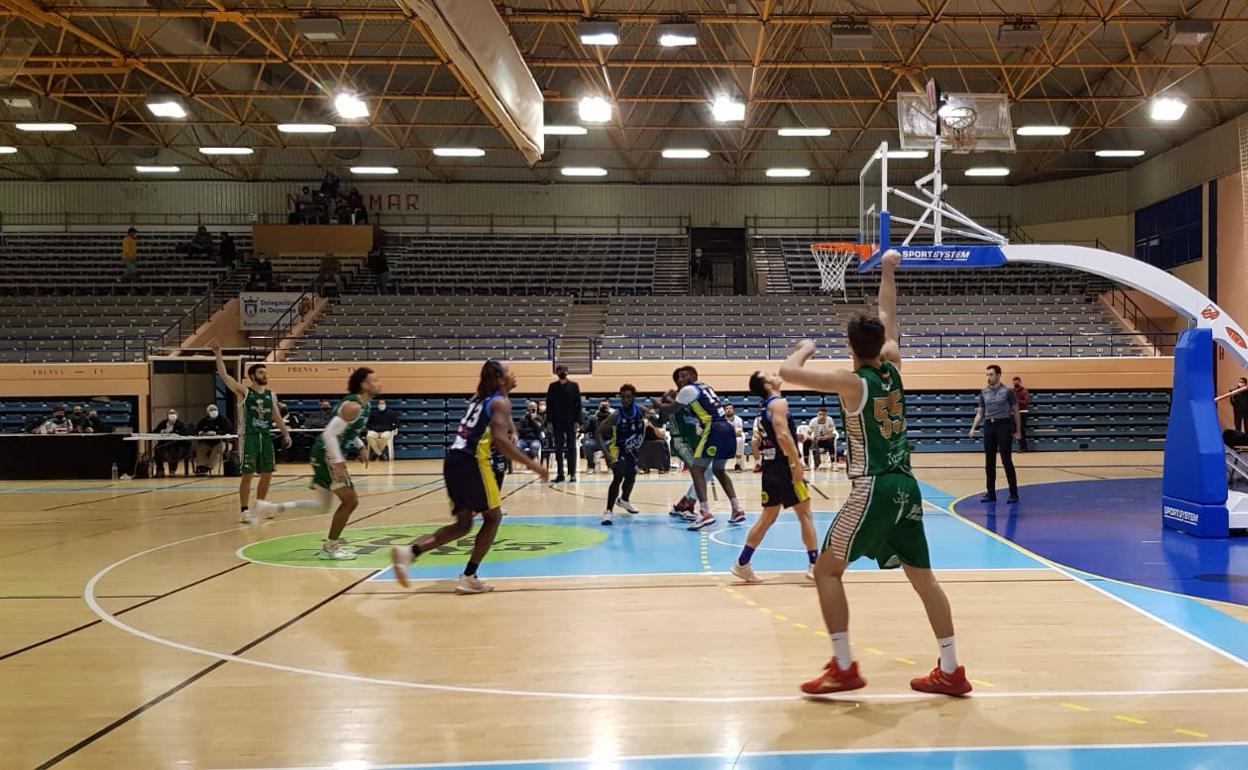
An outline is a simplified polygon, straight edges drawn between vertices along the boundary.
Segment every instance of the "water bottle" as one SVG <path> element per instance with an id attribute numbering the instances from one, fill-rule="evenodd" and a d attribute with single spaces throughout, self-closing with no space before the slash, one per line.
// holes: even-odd
<path id="1" fill-rule="evenodd" d="M 111 467 L 111 482 L 117 482 L 119 478 L 119 472 L 118 465 L 114 462 Z"/>

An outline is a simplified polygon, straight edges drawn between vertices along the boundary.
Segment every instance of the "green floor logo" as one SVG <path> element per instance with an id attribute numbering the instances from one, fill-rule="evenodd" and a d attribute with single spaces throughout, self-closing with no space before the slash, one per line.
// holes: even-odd
<path id="1" fill-rule="evenodd" d="M 373 569 L 390 566 L 390 547 L 407 544 L 417 536 L 434 532 L 440 525 L 401 525 L 348 529 L 344 535 L 348 548 L 358 554 L 356 559 L 343 561 L 318 559 L 316 555 L 325 536 L 321 531 L 281 537 L 252 544 L 240 551 L 243 557 L 253 561 L 288 566 L 319 568 Z M 491 562 L 539 557 L 579 550 L 600 544 L 607 536 L 597 529 L 559 525 L 503 523 L 488 558 Z M 425 554 L 415 563 L 414 568 L 462 564 L 471 551 L 474 533 Z"/>

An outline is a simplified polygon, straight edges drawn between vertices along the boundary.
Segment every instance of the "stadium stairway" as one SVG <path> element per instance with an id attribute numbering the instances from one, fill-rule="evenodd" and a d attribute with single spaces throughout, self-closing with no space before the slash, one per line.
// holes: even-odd
<path id="1" fill-rule="evenodd" d="M 750 241 L 748 248 L 756 271 L 766 280 L 758 286 L 758 294 L 795 294 L 783 251 L 769 239 L 755 238 Z"/>
<path id="2" fill-rule="evenodd" d="M 556 345 L 556 362 L 567 365 L 571 373 L 590 373 L 592 369 L 592 359 L 591 338 L 599 337 L 606 331 L 606 316 L 609 305 L 601 302 L 577 300 L 568 306 L 562 330 Z"/>

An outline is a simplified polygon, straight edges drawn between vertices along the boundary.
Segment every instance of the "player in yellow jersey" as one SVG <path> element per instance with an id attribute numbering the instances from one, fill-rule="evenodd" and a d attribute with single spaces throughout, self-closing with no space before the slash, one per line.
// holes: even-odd
<path id="1" fill-rule="evenodd" d="M 849 608 L 842 578 L 850 562 L 862 556 L 876 559 L 882 568 L 900 565 L 922 601 L 939 645 L 939 660 L 932 672 L 909 683 L 917 691 L 963 696 L 973 689 L 957 660 L 952 615 L 947 598 L 930 567 L 928 546 L 923 526 L 921 494 L 910 465 L 896 302 L 895 272 L 902 256 L 892 249 L 883 256 L 878 315 L 858 314 L 849 321 L 847 333 L 854 370 L 816 370 L 804 368 L 817 349 L 813 341 L 803 339 L 779 370 L 785 381 L 823 392 L 834 392 L 840 397 L 848 446 L 848 471 L 852 484 L 850 496 L 831 524 L 814 571 L 823 617 L 833 645 L 833 656 L 819 676 L 800 687 L 806 694 L 827 694 L 865 687 L 852 655 L 848 634 Z"/>

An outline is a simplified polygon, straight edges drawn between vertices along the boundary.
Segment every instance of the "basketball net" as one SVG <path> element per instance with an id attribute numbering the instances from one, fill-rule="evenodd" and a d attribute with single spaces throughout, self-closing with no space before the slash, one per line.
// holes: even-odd
<path id="1" fill-rule="evenodd" d="M 848 265 L 856 259 L 868 259 L 871 255 L 871 246 L 864 244 L 837 242 L 812 243 L 810 250 L 820 272 L 821 290 L 827 293 L 841 292 L 844 296 L 846 289 L 846 272 Z"/>

